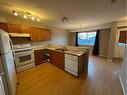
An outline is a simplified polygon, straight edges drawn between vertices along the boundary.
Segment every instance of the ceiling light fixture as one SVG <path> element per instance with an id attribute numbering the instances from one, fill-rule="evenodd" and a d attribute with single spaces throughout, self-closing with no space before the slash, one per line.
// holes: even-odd
<path id="1" fill-rule="evenodd" d="M 33 20 L 36 18 L 32 17 L 30 18 Z"/>
<path id="2" fill-rule="evenodd" d="M 41 19 L 37 19 L 38 23 L 40 20 Z"/>
<path id="3" fill-rule="evenodd" d="M 27 19 L 27 16 L 26 15 L 22 16 L 26 19 Z"/>
<path id="4" fill-rule="evenodd" d="M 18 13 L 14 11 L 12 11 L 15 16 L 18 16 Z"/>
<path id="5" fill-rule="evenodd" d="M 68 18 L 66 17 L 62 17 L 62 22 L 64 22 L 68 21 Z"/>
<path id="6" fill-rule="evenodd" d="M 15 16 L 19 16 L 18 15 L 24 18 L 25 19 L 30 19 L 34 21 L 35 20 L 38 22 L 40 22 L 40 20 L 39 16 L 35 15 L 34 15 L 29 12 L 20 11 L 19 14 L 14 10 L 12 11 Z"/>

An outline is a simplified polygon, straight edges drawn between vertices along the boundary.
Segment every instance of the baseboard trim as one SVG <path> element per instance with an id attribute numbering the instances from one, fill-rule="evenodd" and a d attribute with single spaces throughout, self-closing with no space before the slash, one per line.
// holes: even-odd
<path id="1" fill-rule="evenodd" d="M 105 55 L 100 55 L 98 56 L 107 58 L 107 56 Z"/>
<path id="2" fill-rule="evenodd" d="M 122 88 L 124 95 L 126 95 L 125 91 L 122 80 L 121 81 L 121 76 L 119 74 L 119 77 Z"/>

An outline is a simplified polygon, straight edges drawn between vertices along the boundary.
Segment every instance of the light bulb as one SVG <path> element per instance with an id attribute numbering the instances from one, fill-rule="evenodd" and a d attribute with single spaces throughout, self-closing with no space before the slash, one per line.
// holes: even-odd
<path id="1" fill-rule="evenodd" d="M 38 23 L 40 20 L 41 19 L 37 19 Z"/>
<path id="2" fill-rule="evenodd" d="M 22 16 L 26 19 L 27 19 L 27 16 L 26 15 Z"/>
<path id="3" fill-rule="evenodd" d="M 15 12 L 14 11 L 14 15 L 17 16 L 19 14 Z"/>
<path id="4" fill-rule="evenodd" d="M 34 20 L 36 18 L 33 17 L 30 19 Z"/>

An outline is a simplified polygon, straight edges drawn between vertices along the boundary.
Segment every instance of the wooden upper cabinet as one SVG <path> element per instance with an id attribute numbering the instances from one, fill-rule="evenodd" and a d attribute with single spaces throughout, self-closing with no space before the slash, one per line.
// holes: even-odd
<path id="1" fill-rule="evenodd" d="M 20 25 L 12 24 L 7 24 L 9 34 L 10 33 L 21 33 Z"/>
<path id="2" fill-rule="evenodd" d="M 30 26 L 25 26 L 21 25 L 20 28 L 21 29 L 21 33 L 30 33 L 29 30 L 30 32 L 29 27 Z"/>
<path id="3" fill-rule="evenodd" d="M 8 32 L 9 33 L 30 33 L 31 39 L 31 41 L 42 41 L 51 40 L 51 31 L 47 29 L 42 28 L 32 27 L 21 25 L 14 24 L 4 23 L 1 22 L 0 24 L 0 28 Z"/>
<path id="4" fill-rule="evenodd" d="M 30 27 L 30 28 L 31 41 L 41 41 L 50 40 L 51 38 L 51 33 L 48 29 L 38 28 L 34 27 Z"/>
<path id="5" fill-rule="evenodd" d="M 7 31 L 7 24 L 5 23 L 0 22 L 0 29 L 5 30 L 3 31 Z"/>
<path id="6" fill-rule="evenodd" d="M 51 40 L 51 31 L 49 29 L 45 29 L 45 40 Z"/>
<path id="7" fill-rule="evenodd" d="M 30 27 L 30 29 L 31 41 L 38 41 L 39 40 L 39 36 L 38 33 L 39 33 L 38 29 L 34 27 Z"/>
<path id="8" fill-rule="evenodd" d="M 38 32 L 39 37 L 39 41 L 44 41 L 45 39 L 45 32 L 43 28 L 38 28 L 39 34 Z"/>

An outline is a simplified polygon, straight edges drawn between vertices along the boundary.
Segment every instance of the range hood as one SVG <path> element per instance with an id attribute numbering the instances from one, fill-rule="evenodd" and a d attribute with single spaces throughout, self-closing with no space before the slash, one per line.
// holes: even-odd
<path id="1" fill-rule="evenodd" d="M 30 34 L 28 33 L 10 33 L 8 34 L 12 37 L 30 37 Z"/>

